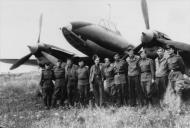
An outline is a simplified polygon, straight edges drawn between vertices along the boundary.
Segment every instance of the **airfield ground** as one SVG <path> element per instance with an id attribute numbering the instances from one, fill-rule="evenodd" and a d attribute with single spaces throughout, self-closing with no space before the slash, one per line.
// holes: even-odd
<path id="1" fill-rule="evenodd" d="M 167 128 L 190 128 L 190 112 L 189 105 L 185 105 L 184 110 L 184 114 L 180 115 L 175 114 L 170 110 L 166 109 L 162 110 L 156 107 L 148 109 L 142 108 L 123 107 L 119 108 L 112 107 L 104 108 L 90 108 L 92 107 L 84 108 L 71 108 L 69 109 L 63 108 L 48 110 L 44 110 L 42 102 L 42 98 L 36 97 L 36 90 L 38 89 L 39 73 L 35 72 L 36 73 L 15 74 L 5 74 L 0 76 L 0 126 L 6 128 L 70 128 L 68 127 L 75 128 Z"/>

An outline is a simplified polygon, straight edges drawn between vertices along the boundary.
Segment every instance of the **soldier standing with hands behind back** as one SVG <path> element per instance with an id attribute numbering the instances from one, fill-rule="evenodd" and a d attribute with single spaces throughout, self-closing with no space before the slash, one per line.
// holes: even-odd
<path id="1" fill-rule="evenodd" d="M 79 100 L 82 105 L 85 106 L 88 102 L 89 97 L 88 96 L 90 87 L 89 86 L 89 68 L 86 66 L 85 65 L 84 60 L 81 59 L 78 63 L 79 64 L 79 68 L 77 70 L 77 76 L 78 82 L 77 82 L 78 84 L 77 89 L 78 87 L 79 95 Z"/>
<path id="2" fill-rule="evenodd" d="M 67 89 L 67 94 L 69 105 L 73 106 L 74 105 L 74 101 L 76 101 L 77 87 L 77 76 L 76 72 L 78 67 L 77 66 L 73 64 L 73 62 L 72 58 L 68 58 L 67 61 L 66 68 L 65 66 L 66 75 L 66 79 L 65 77 L 66 81 Z"/>
<path id="3" fill-rule="evenodd" d="M 44 104 L 46 109 L 49 109 L 51 106 L 52 99 L 52 95 L 54 90 L 54 86 L 53 82 L 54 76 L 53 70 L 51 68 L 50 64 L 46 63 L 45 65 L 45 69 L 43 70 L 42 71 L 40 83 L 40 85 L 42 88 L 42 93 Z"/>
<path id="4" fill-rule="evenodd" d="M 66 92 L 65 76 L 65 66 L 61 65 L 63 64 L 62 61 L 63 60 L 58 60 L 57 65 L 54 70 L 55 83 L 55 87 L 54 91 L 53 96 L 52 106 L 55 107 L 56 107 L 57 101 L 60 100 L 60 105 L 63 105 L 64 101 L 66 98 L 67 93 Z"/>

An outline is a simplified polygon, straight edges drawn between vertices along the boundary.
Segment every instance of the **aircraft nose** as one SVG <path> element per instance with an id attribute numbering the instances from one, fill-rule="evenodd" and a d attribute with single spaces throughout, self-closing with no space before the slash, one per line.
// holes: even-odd
<path id="1" fill-rule="evenodd" d="M 73 24 L 69 23 L 63 27 L 70 31 L 72 31 L 72 25 Z"/>

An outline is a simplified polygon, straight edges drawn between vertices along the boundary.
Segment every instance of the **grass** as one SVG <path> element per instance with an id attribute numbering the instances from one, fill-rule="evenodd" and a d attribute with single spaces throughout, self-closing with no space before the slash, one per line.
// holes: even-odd
<path id="1" fill-rule="evenodd" d="M 94 108 L 90 107 L 84 108 L 78 108 L 74 107 L 69 109 L 65 108 L 54 109 L 50 110 L 44 110 L 42 102 L 42 99 L 36 96 L 36 90 L 38 90 L 39 73 L 30 73 L 26 74 L 19 74 L 15 75 L 9 74 L 5 74 L 0 76 L 0 126 L 7 128 L 70 128 L 68 127 L 75 128 L 186 128 L 190 127 L 190 112 L 188 103 L 184 107 L 185 113 L 181 115 L 177 115 L 170 109 L 161 110 L 157 107 L 146 109 L 147 108 L 131 107 L 123 107 L 117 108 L 112 106 L 104 108 Z"/>

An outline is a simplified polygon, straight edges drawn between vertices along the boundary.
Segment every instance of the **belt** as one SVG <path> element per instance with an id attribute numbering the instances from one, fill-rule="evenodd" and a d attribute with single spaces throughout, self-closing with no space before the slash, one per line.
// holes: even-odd
<path id="1" fill-rule="evenodd" d="M 80 80 L 88 80 L 88 78 L 79 78 L 81 79 L 77 79 Z"/>
<path id="2" fill-rule="evenodd" d="M 54 78 L 57 79 L 64 79 L 66 77 L 60 77 L 58 78 Z"/>
<path id="3" fill-rule="evenodd" d="M 115 73 L 115 75 L 121 75 L 125 73 L 122 72 L 117 72 L 119 73 Z"/>
<path id="4" fill-rule="evenodd" d="M 176 71 L 180 71 L 180 69 L 172 69 L 171 72 Z"/>
<path id="5" fill-rule="evenodd" d="M 149 71 L 143 71 L 145 72 L 140 72 L 143 73 L 152 73 Z"/>

